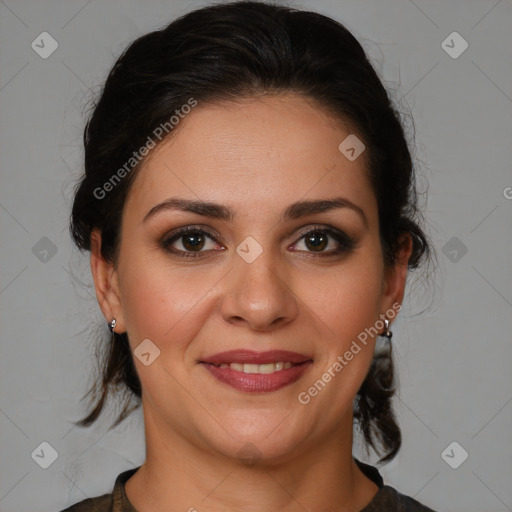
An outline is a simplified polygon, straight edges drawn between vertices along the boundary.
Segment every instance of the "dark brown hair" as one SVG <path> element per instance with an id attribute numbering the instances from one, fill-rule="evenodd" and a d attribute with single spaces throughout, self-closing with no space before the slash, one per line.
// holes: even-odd
<path id="1" fill-rule="evenodd" d="M 431 259 L 431 245 L 421 227 L 413 163 L 399 115 L 359 42 L 342 24 L 320 14 L 267 3 L 242 1 L 209 6 L 190 12 L 161 29 L 139 37 L 120 56 L 109 73 L 98 100 L 94 105 L 84 131 L 85 174 L 76 187 L 70 227 L 73 239 L 81 250 L 91 251 L 91 231 L 96 227 L 102 234 L 101 256 L 106 260 L 115 263 L 118 255 L 121 217 L 127 196 L 139 165 L 135 165 L 108 193 L 108 199 L 98 198 L 97 191 L 129 160 L 134 151 L 144 145 L 153 131 L 193 97 L 200 104 L 281 92 L 294 92 L 323 105 L 329 113 L 353 126 L 365 144 L 370 179 L 377 198 L 380 237 L 386 266 L 396 262 L 399 234 L 409 232 L 414 245 L 408 268 L 416 269 L 424 259 Z M 401 447 L 401 433 L 393 412 L 391 400 L 394 393 L 393 363 L 390 350 L 382 353 L 377 351 L 368 373 L 354 401 L 354 416 L 367 444 L 385 455 L 379 462 L 391 460 Z M 140 403 L 141 386 L 133 361 L 126 333 L 110 335 L 100 362 L 101 379 L 95 381 L 88 393 L 94 405 L 87 416 L 76 423 L 81 426 L 90 425 L 98 418 L 109 395 L 123 390 L 140 401 L 132 409 L 128 399 L 112 428 L 119 424 Z"/>

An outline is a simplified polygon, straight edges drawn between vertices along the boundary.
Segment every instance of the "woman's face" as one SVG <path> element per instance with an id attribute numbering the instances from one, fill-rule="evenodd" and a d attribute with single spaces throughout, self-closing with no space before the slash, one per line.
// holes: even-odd
<path id="1" fill-rule="evenodd" d="M 221 105 L 198 105 L 181 121 L 171 139 L 159 147 L 138 173 L 124 207 L 119 262 L 115 269 L 111 267 L 112 286 L 104 316 L 117 318 L 117 332 L 127 331 L 143 391 L 144 410 L 150 431 L 196 445 L 203 451 L 235 457 L 245 444 L 251 442 L 261 457 L 278 460 L 338 436 L 352 428 L 352 402 L 369 368 L 375 344 L 374 330 L 362 344 L 364 329 L 377 325 L 382 332 L 382 315 L 401 302 L 406 275 L 406 265 L 399 265 L 390 273 L 384 267 L 378 231 L 377 202 L 368 178 L 364 151 L 356 160 L 347 158 L 338 146 L 352 133 L 314 104 L 297 95 L 288 94 Z M 236 366 L 258 362 L 251 354 L 212 357 L 225 351 L 251 351 L 259 353 L 276 350 L 294 352 L 300 365 Z M 172 199 L 219 205 L 214 209 L 202 207 L 202 213 L 157 206 Z M 270 354 L 259 362 L 285 362 L 294 356 Z M 341 199 L 337 207 L 325 208 L 303 206 Z M 186 226 L 190 233 L 173 234 Z"/>

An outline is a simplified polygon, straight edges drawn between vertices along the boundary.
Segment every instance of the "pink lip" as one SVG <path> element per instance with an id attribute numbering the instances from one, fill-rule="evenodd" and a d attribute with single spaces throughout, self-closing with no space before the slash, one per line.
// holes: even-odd
<path id="1" fill-rule="evenodd" d="M 296 364 L 305 362 L 311 360 L 310 356 L 305 355 L 294 352 L 281 350 L 274 350 L 262 352 L 257 352 L 249 350 L 232 350 L 215 354 L 200 361 L 201 363 L 222 364 L 238 363 L 245 364 L 263 364 L 282 361 L 284 362 L 288 361 Z"/>
<path id="2" fill-rule="evenodd" d="M 216 379 L 238 390 L 248 392 L 266 392 L 275 391 L 293 383 L 299 379 L 313 363 L 312 359 L 307 356 L 293 352 L 277 350 L 262 352 L 257 352 L 246 350 L 234 350 L 216 354 L 200 362 Z M 292 367 L 269 374 L 246 373 L 229 368 L 221 368 L 215 365 L 235 363 L 248 364 L 264 364 L 280 361 L 284 362 L 288 361 L 293 363 Z"/>

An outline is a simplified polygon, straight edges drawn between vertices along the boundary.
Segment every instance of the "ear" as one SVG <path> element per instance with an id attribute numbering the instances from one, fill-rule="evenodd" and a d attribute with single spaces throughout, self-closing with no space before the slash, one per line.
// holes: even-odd
<path id="1" fill-rule="evenodd" d="M 406 231 L 399 236 L 399 247 L 396 261 L 394 265 L 386 270 L 383 285 L 383 289 L 382 304 L 384 308 L 383 314 L 396 304 L 402 304 L 404 295 L 408 270 L 408 262 L 412 252 L 413 246 L 411 234 Z"/>
<path id="2" fill-rule="evenodd" d="M 113 263 L 108 262 L 101 256 L 101 233 L 98 229 L 94 229 L 91 234 L 91 249 L 90 264 L 95 286 L 97 300 L 104 315 L 108 323 L 115 317 L 117 324 L 115 328 L 115 332 L 122 333 L 126 331 L 122 310 L 119 289 L 118 275 Z"/>

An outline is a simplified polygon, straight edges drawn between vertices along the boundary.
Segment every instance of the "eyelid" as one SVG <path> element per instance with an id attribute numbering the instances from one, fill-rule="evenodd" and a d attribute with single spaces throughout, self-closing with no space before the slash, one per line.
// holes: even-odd
<path id="1" fill-rule="evenodd" d="M 168 232 L 162 237 L 163 243 L 168 243 L 174 238 L 178 239 L 183 236 L 190 232 L 198 232 L 206 235 L 214 241 L 219 241 L 223 243 L 223 244 L 227 244 L 226 239 L 215 230 L 209 227 L 204 227 L 201 225 L 186 225 L 175 229 Z"/>
<path id="2" fill-rule="evenodd" d="M 344 239 L 349 240 L 353 240 L 355 243 L 355 238 L 349 235 L 343 230 L 330 225 L 322 224 L 308 224 L 305 228 L 300 230 L 292 236 L 298 240 L 311 232 L 319 231 L 323 231 L 334 234 Z"/>

